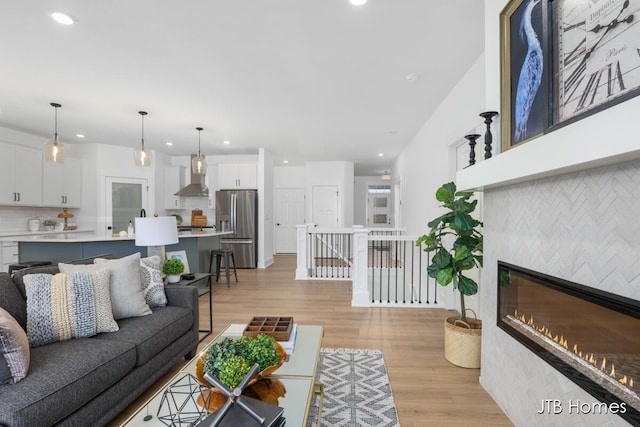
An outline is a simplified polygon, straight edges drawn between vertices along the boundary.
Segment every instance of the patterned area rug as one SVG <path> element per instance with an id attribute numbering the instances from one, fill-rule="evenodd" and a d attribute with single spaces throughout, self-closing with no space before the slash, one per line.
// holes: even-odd
<path id="1" fill-rule="evenodd" d="M 321 426 L 326 427 L 363 426 L 394 427 L 399 425 L 396 409 L 382 353 L 377 350 L 339 349 L 328 349 L 321 349 L 317 381 L 323 384 L 325 393 L 321 418 Z M 318 397 L 316 395 L 311 409 L 307 427 L 317 426 Z"/>

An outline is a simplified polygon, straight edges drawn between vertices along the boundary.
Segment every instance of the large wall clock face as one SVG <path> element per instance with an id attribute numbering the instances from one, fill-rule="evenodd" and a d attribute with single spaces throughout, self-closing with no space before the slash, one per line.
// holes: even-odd
<path id="1" fill-rule="evenodd" d="M 640 90 L 640 0 L 554 0 L 554 11 L 553 30 L 555 34 L 556 70 L 554 85 L 554 100 L 555 122 L 559 123 L 585 113 L 603 108 L 609 103 L 621 100 L 625 95 L 630 96 Z"/>

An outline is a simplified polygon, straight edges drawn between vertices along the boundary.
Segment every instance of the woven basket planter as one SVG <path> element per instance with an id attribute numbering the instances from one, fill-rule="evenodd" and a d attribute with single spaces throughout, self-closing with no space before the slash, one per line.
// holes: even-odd
<path id="1" fill-rule="evenodd" d="M 458 315 L 445 319 L 444 344 L 444 358 L 454 365 L 466 368 L 480 368 L 482 320 L 468 318 L 466 323 L 462 321 Z"/>

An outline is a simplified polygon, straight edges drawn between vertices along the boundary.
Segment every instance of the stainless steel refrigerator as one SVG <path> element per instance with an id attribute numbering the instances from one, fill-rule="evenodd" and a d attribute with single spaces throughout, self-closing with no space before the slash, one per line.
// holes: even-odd
<path id="1" fill-rule="evenodd" d="M 221 249 L 233 249 L 236 267 L 241 268 L 257 268 L 257 219 L 258 213 L 257 190 L 222 190 L 216 192 L 216 215 L 218 231 L 230 231 L 234 234 L 221 236 Z"/>

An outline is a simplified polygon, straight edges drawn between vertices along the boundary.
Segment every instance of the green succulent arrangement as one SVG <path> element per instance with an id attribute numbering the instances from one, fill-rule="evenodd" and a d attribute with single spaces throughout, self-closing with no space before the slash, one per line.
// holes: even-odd
<path id="1" fill-rule="evenodd" d="M 184 270 L 184 263 L 180 260 L 176 258 L 171 258 L 164 261 L 162 267 L 162 272 L 167 275 L 177 275 L 181 274 Z"/>
<path id="2" fill-rule="evenodd" d="M 225 338 L 213 344 L 207 349 L 203 363 L 205 372 L 215 376 L 226 386 L 234 389 L 242 380 L 250 370 L 252 366 L 256 363 L 260 366 L 259 370 L 262 371 L 267 368 L 279 364 L 280 356 L 277 350 L 275 339 L 269 335 L 259 334 L 255 339 L 245 336 L 235 339 Z"/>

